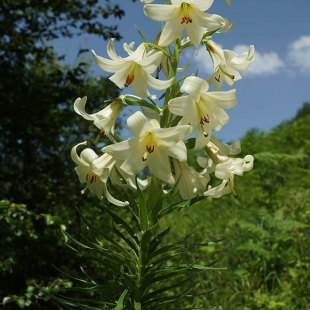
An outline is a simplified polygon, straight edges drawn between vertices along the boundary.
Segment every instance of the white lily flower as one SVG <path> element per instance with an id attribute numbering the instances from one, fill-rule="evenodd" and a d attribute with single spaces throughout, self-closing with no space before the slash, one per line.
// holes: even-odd
<path id="1" fill-rule="evenodd" d="M 167 21 L 161 33 L 159 41 L 159 46 L 167 46 L 182 35 L 184 29 L 197 51 L 205 30 L 211 31 L 220 28 L 225 25 L 225 21 L 220 15 L 210 14 L 203 12 L 210 8 L 214 0 L 171 0 L 171 5 L 151 4 L 146 4 L 144 7 L 144 13 L 150 18 L 156 21 L 162 22 Z"/>
<path id="2" fill-rule="evenodd" d="M 160 90 L 167 89 L 172 83 L 176 79 L 172 78 L 166 81 L 157 79 L 151 76 L 157 69 L 162 59 L 163 55 L 162 51 L 147 53 L 148 47 L 144 42 L 133 52 L 133 42 L 129 45 L 124 44 L 124 49 L 130 56 L 123 58 L 117 55 L 114 48 L 114 39 L 111 39 L 107 46 L 107 52 L 111 60 L 97 55 L 93 50 L 92 53 L 96 62 L 100 68 L 110 73 L 114 73 L 109 79 L 122 89 L 130 85 L 136 94 L 141 97 L 147 97 L 151 96 L 146 86 L 148 86 L 156 90 Z"/>
<path id="3" fill-rule="evenodd" d="M 207 157 L 198 156 L 197 158 L 197 162 L 204 170 L 200 173 L 204 175 L 209 175 L 215 171 L 215 168 L 217 164 L 221 163 L 221 160 L 218 158 L 227 158 L 228 155 L 236 155 L 240 153 L 241 149 L 240 141 L 236 141 L 231 145 L 225 144 L 220 141 L 213 135 L 212 135 L 210 140 L 205 147 Z"/>
<path id="4" fill-rule="evenodd" d="M 241 146 L 240 141 L 236 141 L 231 145 L 226 144 L 217 139 L 213 134 L 210 140 L 207 145 L 207 148 L 215 155 L 227 156 L 230 155 L 236 155 L 240 153 L 241 151 Z"/>
<path id="5" fill-rule="evenodd" d="M 93 162 L 93 171 L 99 175 L 101 180 L 106 184 L 108 177 L 112 180 L 113 184 L 114 184 L 127 190 L 128 185 L 135 189 L 136 189 L 136 179 L 134 175 L 130 175 L 121 169 L 120 167 L 123 161 L 115 158 L 108 154 L 104 154 Z M 149 184 L 149 179 L 143 180 L 137 178 L 137 182 L 141 190 L 145 189 Z M 104 173 L 108 167 L 109 174 Z"/>
<path id="6" fill-rule="evenodd" d="M 237 194 L 234 189 L 234 175 L 242 176 L 244 172 L 251 170 L 253 167 L 254 157 L 251 155 L 245 155 L 244 159 L 240 158 L 230 158 L 223 156 L 218 156 L 218 158 L 221 162 L 215 166 L 215 176 L 219 179 L 223 180 L 221 184 L 217 186 L 210 189 L 204 193 L 205 196 L 209 196 L 214 198 L 218 198 L 225 194 L 232 192 L 236 198 Z"/>
<path id="7" fill-rule="evenodd" d="M 93 121 L 95 126 L 101 131 L 103 135 L 109 134 L 110 133 L 114 133 L 114 127 L 118 116 L 122 109 L 124 104 L 119 101 L 114 101 L 104 109 L 96 113 L 88 114 L 85 109 L 87 98 L 85 95 L 83 98 L 77 98 L 74 103 L 74 109 L 77 114 L 81 115 L 84 119 Z"/>
<path id="8" fill-rule="evenodd" d="M 110 172 L 113 167 L 115 163 L 115 159 L 110 156 L 106 154 L 100 157 L 91 149 L 89 148 L 84 149 L 78 156 L 77 151 L 77 147 L 81 145 L 85 145 L 88 143 L 85 141 L 74 146 L 71 151 L 71 157 L 74 162 L 78 165 L 75 169 L 81 183 L 86 183 L 85 188 L 81 192 L 83 195 L 87 189 L 88 189 L 95 194 L 99 199 L 103 199 L 105 197 L 113 204 L 119 206 L 125 206 L 129 204 L 127 201 L 123 202 L 114 198 L 107 190 L 107 182 Z M 98 168 L 98 161 L 101 163 Z"/>
<path id="9" fill-rule="evenodd" d="M 222 50 L 216 43 L 209 39 L 206 44 L 208 50 L 212 59 L 213 63 L 214 71 L 212 75 L 208 80 L 209 85 L 215 83 L 215 90 L 220 90 L 224 82 L 230 86 L 232 86 L 234 83 L 242 78 L 239 71 L 243 71 L 247 69 L 251 63 L 255 58 L 255 49 L 253 45 L 250 46 L 248 52 L 241 53 L 243 57 L 239 58 L 237 53 L 229 50 Z"/>
<path id="10" fill-rule="evenodd" d="M 187 152 L 186 147 L 182 139 L 189 135 L 191 132 L 191 126 L 187 125 L 168 128 L 160 128 L 159 122 L 155 120 L 148 121 L 144 115 L 140 112 L 137 112 L 130 116 L 127 121 L 128 127 L 131 132 L 136 138 L 131 139 L 118 143 L 104 147 L 102 151 L 109 154 L 114 157 L 124 161 L 120 168 L 129 174 L 136 175 L 144 169 L 148 165 L 149 169 L 155 176 L 164 181 L 171 184 L 175 182 L 171 171 L 169 157 L 175 158 L 185 162 L 187 158 Z"/>
<path id="11" fill-rule="evenodd" d="M 179 125 L 189 124 L 193 126 L 193 129 L 196 133 L 196 138 L 195 149 L 203 147 L 208 143 L 211 138 L 212 132 L 214 130 L 219 131 L 224 124 L 228 122 L 229 117 L 224 109 L 232 108 L 237 105 L 236 96 L 236 91 L 235 89 L 227 91 L 217 92 L 208 92 L 209 86 L 205 80 L 195 76 L 190 76 L 185 79 L 180 91 L 189 93 L 188 95 L 171 99 L 168 103 L 169 110 L 174 114 L 183 116 L 179 123 Z"/>
<path id="12" fill-rule="evenodd" d="M 190 199 L 196 197 L 198 193 L 198 190 L 204 190 L 210 180 L 210 178 L 208 174 L 203 175 L 198 172 L 192 167 L 188 166 L 187 162 L 183 162 L 173 159 L 173 164 L 175 171 L 175 176 L 178 181 L 178 185 L 179 192 L 183 200 Z"/>

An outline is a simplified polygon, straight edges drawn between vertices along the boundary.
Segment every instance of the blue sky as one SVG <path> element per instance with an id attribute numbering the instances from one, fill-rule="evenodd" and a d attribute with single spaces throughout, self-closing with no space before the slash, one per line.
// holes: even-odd
<path id="1" fill-rule="evenodd" d="M 249 45 L 255 45 L 256 58 L 247 71 L 241 72 L 243 79 L 235 83 L 233 87 L 237 90 L 238 105 L 233 109 L 227 111 L 231 119 L 219 132 L 215 132 L 216 136 L 226 142 L 238 140 L 251 128 L 258 128 L 262 130 L 268 130 L 285 120 L 292 118 L 304 102 L 310 102 L 310 0 L 270 0 L 233 0 L 230 6 L 226 4 L 225 0 L 215 0 L 208 12 L 220 15 L 236 22 L 232 32 L 214 35 L 212 39 L 224 49 L 234 50 L 239 53 L 247 51 Z M 115 44 L 116 50 L 121 56 L 125 56 L 122 46 L 124 42 L 130 43 L 134 40 L 136 48 L 142 41 L 134 26 L 135 24 L 142 31 L 149 41 L 153 40 L 162 25 L 147 18 L 143 12 L 143 5 L 139 0 L 134 3 L 129 0 L 111 0 L 111 2 L 120 4 L 127 14 L 121 21 L 116 20 L 115 23 L 119 24 L 119 31 L 123 37 L 122 41 Z M 68 62 L 73 61 L 80 47 L 94 49 L 98 55 L 106 57 L 106 42 L 94 37 L 87 35 L 70 40 L 63 40 L 54 43 L 56 48 L 62 53 L 66 53 Z M 202 48 L 195 58 L 186 51 L 183 57 L 184 62 L 190 61 L 191 65 L 186 73 L 195 72 L 199 67 L 199 76 L 206 79 L 210 74 L 211 64 L 209 55 Z M 100 75 L 107 74 L 93 65 L 93 74 Z M 162 4 L 164 0 L 156 0 L 152 3 Z"/>

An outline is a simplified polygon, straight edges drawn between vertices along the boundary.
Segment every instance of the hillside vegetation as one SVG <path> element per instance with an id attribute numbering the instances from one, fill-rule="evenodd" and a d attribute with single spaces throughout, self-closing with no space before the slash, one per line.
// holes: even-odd
<path id="1" fill-rule="evenodd" d="M 310 127 L 309 104 L 304 104 L 303 108 L 298 111 L 294 119 L 283 123 L 268 132 L 252 129 L 241 139 L 242 155 L 253 154 L 255 158 L 255 168 L 241 178 L 236 177 L 235 186 L 239 198 L 228 195 L 219 199 L 206 199 L 167 218 L 161 225 L 172 228 L 166 242 L 172 244 L 188 237 L 185 242 L 194 243 L 200 240 L 213 241 L 222 240 L 202 249 L 185 254 L 184 260 L 208 263 L 219 259 L 215 266 L 220 269 L 199 272 L 188 283 L 189 287 L 196 286 L 190 293 L 198 296 L 191 305 L 180 303 L 180 308 L 190 307 L 197 309 L 207 304 L 217 309 L 251 310 L 262 309 L 310 310 L 310 204 L 309 181 Z M 52 264 L 73 276 L 79 273 L 79 265 L 87 269 L 91 277 L 99 277 L 104 281 L 107 272 L 103 266 L 94 266 L 88 261 L 78 256 L 58 240 L 66 238 L 60 233 L 59 224 L 63 228 L 67 227 L 76 237 L 85 228 L 77 216 L 73 221 L 71 216 L 74 206 L 65 213 L 57 212 L 58 217 L 48 214 L 40 214 L 27 210 L 26 206 L 3 201 L 0 206 L 1 234 L 0 270 L 6 285 L 0 288 L 1 297 L 6 309 L 17 309 L 27 306 L 31 309 L 56 309 L 57 306 L 42 293 L 45 288 L 54 293 L 72 285 Z M 84 217 L 93 219 L 93 225 L 109 231 L 99 201 L 96 207 L 91 199 L 83 208 Z M 126 209 L 113 209 L 126 217 Z M 94 211 L 98 215 L 94 220 Z"/>
<path id="2" fill-rule="evenodd" d="M 309 191 L 310 179 L 309 163 L 310 147 L 310 104 L 305 103 L 292 120 L 283 123 L 268 132 L 264 132 L 254 129 L 249 131 L 241 141 L 243 155 L 253 154 L 255 158 L 254 169 L 236 180 L 236 190 L 239 195 L 237 199 L 231 195 L 217 199 L 197 203 L 192 209 L 182 210 L 182 222 L 174 222 L 173 229 L 176 233 L 176 238 L 195 229 L 194 237 L 210 240 L 225 238 L 221 243 L 208 248 L 208 252 L 196 256 L 207 260 L 219 258 L 218 267 L 228 267 L 225 271 L 214 271 L 210 274 L 202 274 L 200 284 L 197 288 L 197 293 L 217 289 L 205 297 L 212 305 L 220 304 L 219 309 L 247 310 L 266 309 L 310 310 L 310 195 Z"/>

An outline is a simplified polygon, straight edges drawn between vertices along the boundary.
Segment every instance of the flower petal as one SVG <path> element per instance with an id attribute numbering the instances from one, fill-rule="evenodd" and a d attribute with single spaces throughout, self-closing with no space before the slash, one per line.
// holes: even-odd
<path id="1" fill-rule="evenodd" d="M 186 137 L 191 134 L 193 128 L 189 125 L 180 125 L 175 127 L 165 128 L 154 129 L 154 134 L 161 140 L 158 142 L 160 145 L 164 145 L 168 147 L 169 147 L 175 144 Z"/>
<path id="2" fill-rule="evenodd" d="M 231 108 L 235 107 L 237 104 L 236 93 L 236 89 L 231 89 L 233 90 L 225 91 L 216 91 L 205 93 L 201 95 L 201 99 L 210 105 L 214 105 L 215 107 L 224 109 Z"/>
<path id="3" fill-rule="evenodd" d="M 148 4 L 144 6 L 144 12 L 147 17 L 156 21 L 160 21 L 161 22 L 166 21 L 172 18 L 176 15 L 178 14 L 179 8 L 175 6 L 171 5 L 152 4 Z"/>
<path id="4" fill-rule="evenodd" d="M 95 61 L 100 68 L 108 72 L 114 73 L 123 68 L 126 61 L 122 59 L 118 60 L 110 60 L 103 57 L 97 55 L 93 49 L 92 52 Z"/>
<path id="5" fill-rule="evenodd" d="M 88 163 L 79 156 L 77 154 L 77 147 L 79 147 L 81 145 L 87 145 L 87 141 L 86 141 L 79 143 L 72 148 L 71 151 L 71 158 L 73 161 L 74 162 L 78 165 L 85 166 L 89 166 Z"/>
<path id="6" fill-rule="evenodd" d="M 160 46 L 166 47 L 180 36 L 182 35 L 184 29 L 184 25 L 180 23 L 180 19 L 178 16 L 176 19 L 172 20 L 168 20 L 165 25 L 161 33 L 160 38 L 158 44 Z"/>
<path id="7" fill-rule="evenodd" d="M 201 78 L 194 76 L 190 76 L 185 79 L 183 84 L 181 87 L 181 92 L 185 92 L 188 93 L 191 98 L 197 102 L 199 101 L 201 93 L 207 92 L 209 88 L 209 86 L 207 82 Z"/>
<path id="8" fill-rule="evenodd" d="M 175 80 L 175 78 L 174 77 L 168 80 L 160 80 L 155 78 L 150 75 L 146 75 L 147 83 L 152 89 L 159 90 L 168 89 Z"/>
<path id="9" fill-rule="evenodd" d="M 165 149 L 161 149 L 159 145 L 158 150 L 156 150 L 152 153 L 148 155 L 147 162 L 148 166 L 153 174 L 160 179 L 170 184 L 174 184 L 174 179 L 171 172 L 170 164 L 169 159 L 166 153 Z"/>
<path id="10" fill-rule="evenodd" d="M 148 132 L 152 132 L 154 128 L 151 125 L 144 115 L 144 114 L 139 111 L 131 115 L 127 120 L 127 124 L 129 129 L 134 136 L 140 139 L 141 138 Z"/>
<path id="11" fill-rule="evenodd" d="M 111 38 L 108 43 L 107 46 L 107 53 L 110 58 L 115 61 L 121 60 L 123 59 L 119 56 L 117 54 L 114 47 L 114 38 Z"/>
<path id="12" fill-rule="evenodd" d="M 168 106 L 171 113 L 182 116 L 187 116 L 191 114 L 192 114 L 195 109 L 195 102 L 191 97 L 187 96 L 180 96 L 182 97 L 177 97 L 170 100 L 169 99 Z"/>
<path id="13" fill-rule="evenodd" d="M 179 141 L 178 143 L 173 146 L 169 148 L 168 148 L 167 152 L 169 156 L 179 160 L 179 161 L 184 162 L 187 160 L 187 150 L 185 145 L 183 141 Z"/>
<path id="14" fill-rule="evenodd" d="M 192 5 L 193 5 L 199 9 L 199 10 L 204 11 L 208 10 L 212 5 L 214 1 L 215 0 L 194 0 Z"/>
<path id="15" fill-rule="evenodd" d="M 92 115 L 89 115 L 85 110 L 86 100 L 87 102 L 87 97 L 85 96 L 82 98 L 77 98 L 74 103 L 74 109 L 76 113 L 82 116 L 87 120 L 94 120 L 97 118 Z"/>

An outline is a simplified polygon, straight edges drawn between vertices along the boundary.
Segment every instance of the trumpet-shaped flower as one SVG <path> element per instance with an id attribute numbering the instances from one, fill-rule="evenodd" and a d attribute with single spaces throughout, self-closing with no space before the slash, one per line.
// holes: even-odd
<path id="1" fill-rule="evenodd" d="M 241 53 L 243 57 L 239 58 L 237 53 L 229 50 L 222 50 L 216 43 L 209 39 L 206 44 L 208 50 L 213 62 L 214 71 L 212 75 L 208 80 L 209 85 L 215 83 L 215 90 L 220 90 L 224 82 L 229 85 L 232 86 L 234 83 L 242 78 L 239 72 L 247 69 L 251 63 L 255 58 L 255 49 L 253 45 L 250 46 L 248 52 Z"/>
<path id="2" fill-rule="evenodd" d="M 203 175 L 198 172 L 192 167 L 188 166 L 187 162 L 183 162 L 173 159 L 173 164 L 175 172 L 175 176 L 178 181 L 177 185 L 181 196 L 184 199 L 190 199 L 196 197 L 198 193 L 198 190 L 204 190 L 210 180 L 210 178 L 208 174 Z"/>
<path id="3" fill-rule="evenodd" d="M 209 86 L 205 80 L 195 76 L 190 76 L 184 80 L 184 82 L 180 90 L 189 94 L 187 95 L 171 99 L 168 103 L 169 110 L 173 113 L 177 115 L 183 116 L 179 123 L 180 125 L 189 124 L 193 126 L 193 129 L 196 133 L 196 139 L 195 148 L 200 148 L 205 146 L 211 138 L 212 132 L 214 130 L 218 131 L 230 119 L 224 109 L 232 108 L 237 105 L 236 98 L 236 93 L 235 89 L 223 92 L 208 92 Z"/>
<path id="4" fill-rule="evenodd" d="M 148 50 L 147 45 L 143 43 L 134 51 L 132 42 L 130 45 L 124 44 L 124 48 L 129 56 L 125 58 L 118 56 L 115 51 L 113 40 L 112 38 L 107 45 L 107 52 L 111 60 L 97 55 L 94 51 L 92 51 L 94 58 L 99 67 L 107 72 L 114 73 L 109 79 L 122 89 L 131 85 L 132 88 L 137 95 L 143 97 L 147 97 L 151 96 L 146 86 L 148 86 L 156 90 L 162 90 L 167 88 L 173 83 L 174 78 L 165 81 L 157 79 L 151 76 L 156 70 L 160 64 L 163 54 L 161 51 L 149 53 L 146 51 Z"/>
<path id="5" fill-rule="evenodd" d="M 146 4 L 144 7 L 144 11 L 147 16 L 153 20 L 162 22 L 167 21 L 162 31 L 159 41 L 159 46 L 167 46 L 182 35 L 184 29 L 197 51 L 205 30 L 210 31 L 218 29 L 225 25 L 224 19 L 220 16 L 214 14 L 210 14 L 203 12 L 210 8 L 214 0 L 171 0 L 171 5 L 151 4 Z"/>
<path id="6" fill-rule="evenodd" d="M 99 128 L 103 135 L 109 134 L 114 132 L 114 128 L 116 120 L 119 114 L 123 107 L 123 103 L 119 101 L 114 101 L 104 109 L 96 113 L 88 114 L 85 109 L 87 98 L 85 95 L 83 98 L 77 98 L 74 103 L 74 109 L 77 114 L 81 115 L 84 119 L 93 121 L 95 126 Z"/>
<path id="7" fill-rule="evenodd" d="M 153 174 L 160 179 L 168 183 L 172 184 L 175 182 L 171 171 L 169 157 L 175 158 L 185 162 L 187 158 L 187 152 L 186 147 L 182 139 L 189 135 L 191 132 L 191 126 L 187 125 L 168 128 L 161 128 L 157 120 L 148 121 L 144 115 L 140 112 L 136 112 L 127 119 L 128 128 L 135 137 L 135 138 L 104 147 L 102 151 L 107 153 L 114 157 L 124 161 L 120 168 L 130 175 L 135 175 L 142 171 L 147 165 Z"/>
<path id="8" fill-rule="evenodd" d="M 95 194 L 99 199 L 103 199 L 105 196 L 112 204 L 119 206 L 125 206 L 129 204 L 127 201 L 125 202 L 116 199 L 108 192 L 107 187 L 107 181 L 112 168 L 113 168 L 116 160 L 107 154 L 100 157 L 91 149 L 89 148 L 84 149 L 78 156 L 77 151 L 77 147 L 81 145 L 86 145 L 88 142 L 82 142 L 73 147 L 71 151 L 71 157 L 74 162 L 78 165 L 75 169 L 81 183 L 86 183 L 85 188 L 81 191 L 82 195 L 88 189 Z M 101 163 L 98 165 L 98 161 Z"/>
<path id="9" fill-rule="evenodd" d="M 242 176 L 244 172 L 251 170 L 253 167 L 254 157 L 251 155 L 247 155 L 243 158 L 229 158 L 225 156 L 217 156 L 220 162 L 216 165 L 215 170 L 215 176 L 219 179 L 223 180 L 221 184 L 217 186 L 210 189 L 203 194 L 206 196 L 210 196 L 214 198 L 218 198 L 225 194 L 232 192 L 236 198 L 237 194 L 234 189 L 234 175 Z"/>

